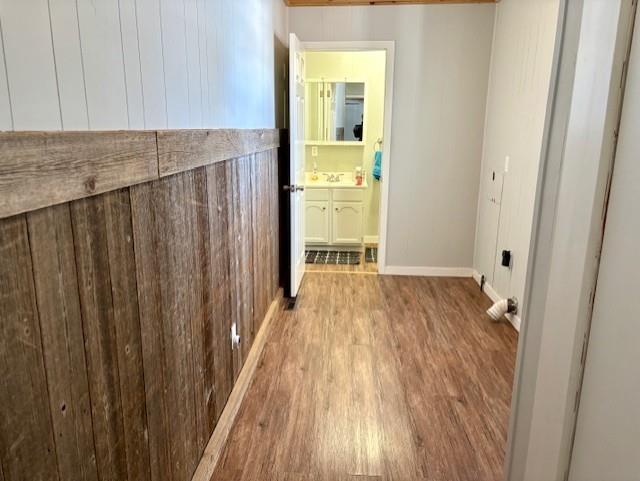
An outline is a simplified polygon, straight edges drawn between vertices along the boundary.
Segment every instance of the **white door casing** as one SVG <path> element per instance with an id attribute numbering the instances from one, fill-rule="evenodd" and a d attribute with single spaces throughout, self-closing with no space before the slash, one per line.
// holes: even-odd
<path id="1" fill-rule="evenodd" d="M 640 217 L 636 209 L 640 204 L 640 163 L 637 156 L 640 151 L 640 138 L 637 134 L 640 114 L 640 15 L 636 20 L 635 38 L 632 48 L 616 157 L 606 223 L 586 361 L 569 480 L 574 481 L 621 481 L 639 479 L 640 465 L 640 378 L 638 371 L 640 360 L 640 325 L 639 321 L 640 299 L 637 294 L 640 283 L 640 257 L 636 251 L 640 240 Z"/>

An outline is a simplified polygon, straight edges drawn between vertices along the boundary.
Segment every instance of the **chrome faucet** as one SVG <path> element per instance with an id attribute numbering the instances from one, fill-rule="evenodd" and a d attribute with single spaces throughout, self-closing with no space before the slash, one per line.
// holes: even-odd
<path id="1" fill-rule="evenodd" d="M 345 174 L 336 174 L 338 175 L 331 173 L 332 174 L 324 173 L 322 174 L 325 175 L 326 179 L 327 182 L 332 183 L 336 183 L 341 181 L 341 177 Z"/>

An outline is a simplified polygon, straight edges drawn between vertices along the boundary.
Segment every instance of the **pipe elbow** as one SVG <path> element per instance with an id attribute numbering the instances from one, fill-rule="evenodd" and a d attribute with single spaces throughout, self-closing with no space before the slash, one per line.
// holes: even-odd
<path id="1" fill-rule="evenodd" d="M 512 299 L 504 299 L 497 302 L 490 308 L 487 310 L 487 314 L 489 315 L 491 319 L 495 321 L 499 321 L 504 315 L 508 314 L 516 314 L 518 309 L 517 308 L 517 303 L 516 299 L 510 298 Z"/>
<path id="2" fill-rule="evenodd" d="M 508 311 L 508 300 L 504 299 L 497 302 L 491 307 L 487 311 L 487 313 L 491 319 L 495 321 L 499 321 Z"/>

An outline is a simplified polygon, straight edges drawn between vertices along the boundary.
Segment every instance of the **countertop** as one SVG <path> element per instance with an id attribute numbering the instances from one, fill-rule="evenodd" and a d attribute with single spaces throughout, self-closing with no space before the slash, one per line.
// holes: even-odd
<path id="1" fill-rule="evenodd" d="M 365 179 L 362 185 L 356 185 L 354 178 L 353 173 L 349 172 L 318 172 L 318 180 L 312 180 L 313 172 L 305 172 L 305 187 L 308 188 L 337 189 L 365 189 L 369 187 Z M 327 182 L 325 174 L 330 175 L 341 175 L 341 180 L 338 182 Z"/>

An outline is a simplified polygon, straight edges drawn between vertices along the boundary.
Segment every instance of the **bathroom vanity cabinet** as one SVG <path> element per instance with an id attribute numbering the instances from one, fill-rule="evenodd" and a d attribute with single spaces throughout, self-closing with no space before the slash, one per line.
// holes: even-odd
<path id="1" fill-rule="evenodd" d="M 361 246 L 363 239 L 363 209 L 364 193 L 363 189 L 353 188 L 341 188 L 307 188 L 305 207 L 305 244 L 316 246 Z"/>

